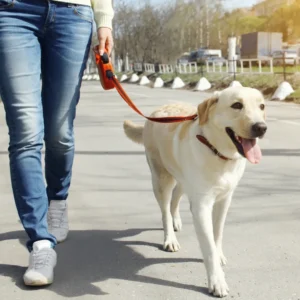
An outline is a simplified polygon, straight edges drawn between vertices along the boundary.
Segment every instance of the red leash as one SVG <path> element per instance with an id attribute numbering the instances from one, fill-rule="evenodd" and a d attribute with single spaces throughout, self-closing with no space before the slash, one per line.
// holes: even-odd
<path id="1" fill-rule="evenodd" d="M 197 114 L 192 115 L 188 116 L 180 116 L 158 117 L 148 117 L 143 114 L 136 106 L 124 90 L 114 74 L 113 67 L 108 56 L 106 52 L 100 57 L 99 50 L 99 45 L 94 48 L 95 57 L 101 84 L 105 90 L 109 90 L 115 87 L 119 94 L 130 107 L 136 112 L 140 115 L 151 121 L 155 122 L 164 123 L 173 123 L 186 121 L 190 120 L 194 120 L 197 116 Z"/>
<path id="2" fill-rule="evenodd" d="M 138 109 L 130 98 L 126 93 L 119 82 L 114 74 L 113 67 L 111 63 L 108 55 L 106 52 L 100 57 L 99 50 L 99 45 L 94 48 L 95 57 L 101 84 L 104 89 L 108 90 L 116 88 L 116 89 L 120 95 L 129 106 L 136 112 L 140 115 L 151 121 L 155 122 L 164 123 L 173 123 L 187 121 L 196 119 L 198 115 L 196 114 L 188 116 L 181 116 L 159 117 L 147 117 Z M 228 160 L 230 159 L 222 155 L 218 150 L 214 148 L 204 136 L 196 135 L 197 139 L 203 144 L 210 148 L 214 154 L 223 160 Z"/>

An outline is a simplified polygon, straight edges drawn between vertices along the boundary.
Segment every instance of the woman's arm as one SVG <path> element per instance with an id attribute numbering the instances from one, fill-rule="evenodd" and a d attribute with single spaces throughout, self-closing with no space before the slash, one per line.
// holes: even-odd
<path id="1" fill-rule="evenodd" d="M 94 18 L 96 23 L 97 29 L 100 27 L 104 27 L 112 29 L 112 22 L 114 15 L 114 10 L 112 4 L 112 0 L 91 0 L 91 4 L 94 12 Z"/>

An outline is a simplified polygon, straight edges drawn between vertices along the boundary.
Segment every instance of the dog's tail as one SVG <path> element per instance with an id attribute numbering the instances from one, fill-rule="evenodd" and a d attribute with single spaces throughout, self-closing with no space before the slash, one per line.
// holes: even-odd
<path id="1" fill-rule="evenodd" d="M 143 144 L 143 134 L 144 126 L 142 125 L 138 125 L 132 122 L 133 121 L 126 120 L 123 125 L 124 130 L 127 137 L 134 142 L 139 144 Z"/>

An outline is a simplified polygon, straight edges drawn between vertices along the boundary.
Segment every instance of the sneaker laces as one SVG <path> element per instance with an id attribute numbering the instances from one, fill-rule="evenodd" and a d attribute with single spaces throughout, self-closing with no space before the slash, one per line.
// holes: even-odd
<path id="1" fill-rule="evenodd" d="M 50 252 L 49 251 L 42 250 L 35 252 L 33 255 L 33 263 L 34 269 L 39 269 L 49 265 Z M 48 248 L 47 250 L 49 250 Z"/>
<path id="2" fill-rule="evenodd" d="M 49 224 L 53 227 L 60 227 L 62 220 L 62 219 L 65 209 L 55 208 L 50 208 L 48 214 L 51 221 L 51 224 Z"/>

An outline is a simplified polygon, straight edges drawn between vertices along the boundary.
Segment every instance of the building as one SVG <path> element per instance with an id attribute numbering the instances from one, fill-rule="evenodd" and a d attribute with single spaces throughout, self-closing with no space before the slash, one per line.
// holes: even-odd
<path id="1" fill-rule="evenodd" d="M 285 5 L 290 5 L 294 3 L 296 1 L 294 0 L 264 0 L 262 1 L 261 1 L 252 7 L 253 14 L 256 16 L 268 16 L 275 12 L 276 10 Z"/>

